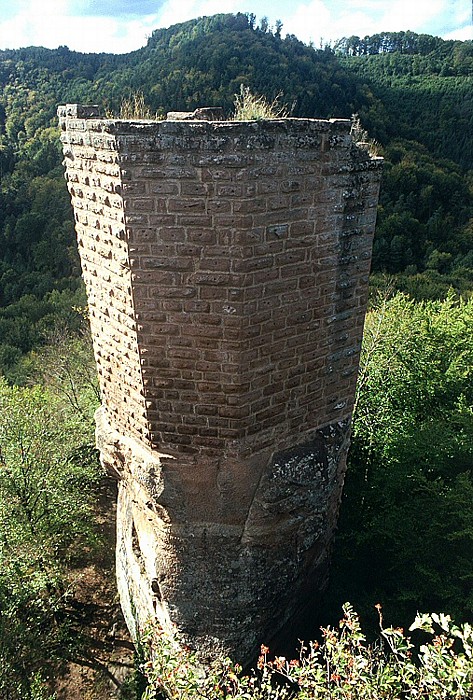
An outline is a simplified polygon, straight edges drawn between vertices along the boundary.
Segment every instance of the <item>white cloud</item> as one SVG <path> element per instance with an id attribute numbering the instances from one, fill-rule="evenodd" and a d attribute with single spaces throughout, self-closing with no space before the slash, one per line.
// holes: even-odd
<path id="1" fill-rule="evenodd" d="M 295 35 L 303 41 L 318 41 L 321 37 L 325 36 L 332 22 L 331 12 L 327 8 L 322 0 L 313 0 L 308 4 L 301 4 L 291 16 L 282 18 L 283 24 L 283 32 Z"/>
<path id="2" fill-rule="evenodd" d="M 159 16 L 159 26 L 166 27 L 185 21 L 193 17 L 199 16 L 201 14 L 198 9 L 201 4 L 195 0 L 179 0 L 179 4 L 176 2 L 168 2 L 163 8 Z"/>
<path id="3" fill-rule="evenodd" d="M 344 36 L 356 35 L 363 36 L 385 31 L 396 31 L 409 30 L 417 32 L 435 33 L 442 35 L 451 27 L 463 25 L 459 20 L 460 14 L 465 15 L 465 0 L 455 0 L 458 5 L 452 13 L 452 0 L 392 0 L 388 3 L 383 0 L 306 0 L 301 2 L 292 11 L 287 11 L 284 19 L 284 32 L 292 33 L 305 41 L 314 41 L 317 45 L 321 38 L 325 41 L 335 40 Z"/>
<path id="4" fill-rule="evenodd" d="M 447 39 L 468 40 L 473 40 L 473 28 L 472 17 L 473 7 L 468 0 L 452 0 L 453 4 L 450 23 L 445 27 L 450 31 L 441 34 Z"/>
<path id="5" fill-rule="evenodd" d="M 422 28 L 428 25 L 447 10 L 448 0 L 415 0 L 415 3 L 408 0 L 393 0 L 387 6 L 387 10 L 383 15 L 381 20 L 385 26 L 390 27 L 390 31 L 412 30 L 422 32 Z"/>
<path id="6" fill-rule="evenodd" d="M 207 0 L 202 2 L 199 14 L 202 16 L 209 16 L 220 13 L 235 13 L 241 10 L 242 3 L 237 0 Z"/>
<path id="7" fill-rule="evenodd" d="M 141 47 L 155 28 L 168 26 L 200 16 L 249 10 L 247 0 L 141 0 L 43 0 L 0 0 L 0 48 L 15 48 L 32 45 L 54 48 L 62 44 L 79 51 L 125 53 Z M 265 14 L 273 25 L 277 18 L 283 21 L 283 34 L 292 33 L 305 42 L 313 41 L 317 46 L 321 39 L 326 42 L 355 34 L 362 36 L 382 31 L 409 30 L 436 34 L 448 38 L 472 39 L 470 0 L 390 0 L 319 0 L 252 0 L 251 10 L 257 14 L 258 22 Z M 87 7 L 93 14 L 87 15 Z"/>
<path id="8" fill-rule="evenodd" d="M 284 31 L 295 35 L 303 41 L 313 41 L 317 46 L 321 39 L 327 41 L 338 39 L 344 36 L 358 35 L 362 36 L 377 32 L 377 14 L 379 14 L 379 2 L 375 0 L 356 0 L 350 3 L 344 2 L 329 2 L 321 0 L 311 0 L 311 2 L 299 5 L 296 11 L 284 20 Z"/>
<path id="9" fill-rule="evenodd" d="M 235 13 L 241 11 L 242 0 L 179 0 L 179 4 L 174 0 L 168 0 L 162 9 L 159 15 L 159 26 L 166 27 L 192 19 L 201 16 L 209 16 L 221 13 Z"/>
<path id="10" fill-rule="evenodd" d="M 469 25 L 471 26 L 466 26 L 450 32 L 444 36 L 445 39 L 454 40 L 458 40 L 462 41 L 473 40 L 473 26 Z"/>
<path id="11" fill-rule="evenodd" d="M 25 0 L 16 7 L 19 11 L 15 16 L 0 23 L 1 48 L 15 48 L 34 45 L 55 48 L 61 45 L 66 45 L 72 50 L 87 52 L 102 52 L 125 53 L 144 45 L 148 34 L 157 26 L 157 16 L 155 15 L 122 21 L 112 16 L 79 16 L 72 14 L 67 0 Z"/>
<path id="12" fill-rule="evenodd" d="M 67 0 L 70 14 L 77 16 L 81 15 L 86 16 L 121 17 L 125 19 L 132 17 L 141 17 L 145 16 L 156 15 L 160 7 L 166 4 L 167 0 Z"/>

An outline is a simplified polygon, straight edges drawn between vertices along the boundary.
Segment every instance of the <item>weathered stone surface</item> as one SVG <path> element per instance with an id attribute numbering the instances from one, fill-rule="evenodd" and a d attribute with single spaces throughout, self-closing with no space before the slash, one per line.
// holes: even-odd
<path id="1" fill-rule="evenodd" d="M 97 441 L 104 465 L 119 481 L 117 572 L 122 603 L 132 634 L 151 617 L 176 624 L 182 637 L 205 653 L 220 648 L 246 661 L 326 580 L 330 544 L 335 526 L 343 479 L 365 307 L 381 163 L 353 145 L 347 120 L 288 119 L 265 122 L 184 121 L 138 122 L 99 119 L 89 108 L 70 105 L 59 109 L 68 184 L 73 204 L 104 406 L 97 416 Z"/>
<path id="2" fill-rule="evenodd" d="M 219 107 L 202 107 L 190 112 L 168 112 L 166 116 L 167 120 L 203 120 L 214 121 L 223 119 L 223 109 Z"/>
<path id="3" fill-rule="evenodd" d="M 268 450 L 251 458 L 251 477 L 236 485 L 235 479 L 244 479 L 249 466 L 230 456 L 224 464 L 212 457 L 200 467 L 213 474 L 214 483 L 201 490 L 197 481 L 191 494 L 189 484 L 175 472 L 176 467 L 169 455 L 161 455 L 117 434 L 107 422 L 102 408 L 97 415 L 97 441 L 105 468 L 119 480 L 117 567 L 118 585 L 128 625 L 135 636 L 137 620 L 142 624 L 153 614 L 164 627 L 172 620 L 180 628 L 182 640 L 198 647 L 202 654 L 213 654 L 217 649 L 247 659 L 256 652 L 261 639 L 268 639 L 303 603 L 302 591 L 317 573 L 316 585 L 323 582 L 327 574 L 329 545 L 335 528 L 349 436 L 349 423 L 345 421 L 315 431 L 307 443 L 273 455 Z M 199 510 L 193 507 L 194 497 L 202 501 Z M 249 493 L 237 494 L 244 484 Z M 197 470 L 196 463 L 186 465 Z"/>

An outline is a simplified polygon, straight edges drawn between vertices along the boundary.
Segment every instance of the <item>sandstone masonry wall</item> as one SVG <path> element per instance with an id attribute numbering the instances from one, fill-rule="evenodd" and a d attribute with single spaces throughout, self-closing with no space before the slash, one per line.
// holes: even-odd
<path id="1" fill-rule="evenodd" d="M 300 602 L 301 591 L 322 585 L 342 485 L 367 295 L 367 286 L 381 165 L 352 144 L 349 120 L 284 119 L 259 122 L 129 122 L 100 119 L 95 109 L 71 105 L 59 109 L 68 184 L 73 204 L 103 401 L 98 435 L 104 461 L 121 480 L 122 517 L 119 526 L 119 579 L 130 626 L 134 625 L 130 607 L 177 622 L 184 636 L 217 641 L 233 652 L 247 635 L 245 657 L 261 635 L 282 624 Z"/>

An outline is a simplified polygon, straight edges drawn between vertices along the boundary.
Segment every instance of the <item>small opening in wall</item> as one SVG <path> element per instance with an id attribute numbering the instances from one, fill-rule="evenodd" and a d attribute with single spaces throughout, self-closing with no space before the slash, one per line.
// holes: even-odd
<path id="1" fill-rule="evenodd" d="M 142 554 L 136 529 L 134 521 L 133 520 L 132 527 L 131 539 L 132 549 L 133 553 L 138 564 L 140 569 L 141 574 L 145 575 L 146 571 L 144 563 L 144 559 Z"/>
<path id="2" fill-rule="evenodd" d="M 159 602 L 160 601 L 162 600 L 162 595 L 158 579 L 155 578 L 151 580 L 151 587 L 153 594 Z"/>

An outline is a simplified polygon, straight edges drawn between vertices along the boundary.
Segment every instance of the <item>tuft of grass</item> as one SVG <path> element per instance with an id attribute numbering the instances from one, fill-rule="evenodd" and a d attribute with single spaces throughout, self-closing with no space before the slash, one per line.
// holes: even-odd
<path id="1" fill-rule="evenodd" d="M 155 120 L 159 119 L 156 113 L 153 113 L 145 102 L 145 98 L 142 92 L 131 93 L 130 97 L 124 98 L 123 99 L 120 106 L 119 118 L 125 120 Z"/>
<path id="2" fill-rule="evenodd" d="M 279 119 L 286 118 L 290 115 L 290 111 L 288 110 L 286 105 L 280 105 L 281 94 L 278 94 L 274 100 L 270 102 L 263 96 L 255 95 L 251 92 L 249 87 L 241 84 L 239 93 L 235 94 L 234 105 L 235 109 L 233 117 L 234 121 L 262 120 L 269 119 Z"/>
<path id="3" fill-rule="evenodd" d="M 354 143 L 359 147 L 367 151 L 372 158 L 380 155 L 381 149 L 381 145 L 374 139 L 370 138 L 367 131 L 363 127 L 360 120 L 359 115 L 355 113 L 352 116 L 351 135 Z"/>

